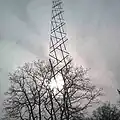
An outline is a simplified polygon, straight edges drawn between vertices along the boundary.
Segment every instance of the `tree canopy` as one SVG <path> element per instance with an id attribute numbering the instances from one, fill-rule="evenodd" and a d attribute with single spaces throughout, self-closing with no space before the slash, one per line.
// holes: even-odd
<path id="1" fill-rule="evenodd" d="M 99 107 L 94 111 L 93 112 L 93 120 L 120 120 L 120 111 L 116 105 L 110 104 L 110 102 L 106 102 L 108 103 L 104 103 L 103 105 Z"/>
<path id="2" fill-rule="evenodd" d="M 74 120 L 83 116 L 83 113 L 87 111 L 88 108 L 92 106 L 92 104 L 97 103 L 99 102 L 99 98 L 102 94 L 101 89 L 96 88 L 96 86 L 92 84 L 90 79 L 86 76 L 87 70 L 83 69 L 83 67 L 75 67 L 71 64 L 72 65 L 69 65 L 68 69 L 63 69 L 62 68 L 61 73 L 63 80 L 63 85 L 61 89 L 60 90 L 57 86 L 56 88 L 51 88 L 50 83 L 51 85 L 51 67 L 49 63 L 50 62 L 42 61 L 39 60 L 32 63 L 26 63 L 23 67 L 19 67 L 15 72 L 10 74 L 9 77 L 10 83 L 10 87 L 8 91 L 5 94 L 7 98 L 4 102 L 4 110 L 3 108 L 4 118 L 2 119 L 9 120 L 61 120 Z M 54 71 L 56 71 L 60 68 L 56 68 L 56 70 Z"/>

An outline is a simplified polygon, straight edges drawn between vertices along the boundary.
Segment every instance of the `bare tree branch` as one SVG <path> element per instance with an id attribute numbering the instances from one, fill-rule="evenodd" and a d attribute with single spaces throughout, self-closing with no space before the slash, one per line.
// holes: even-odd
<path id="1" fill-rule="evenodd" d="M 5 101 L 4 102 L 4 108 L 3 110 L 5 114 L 4 118 L 11 120 L 17 120 L 15 119 L 22 120 L 73 120 L 73 118 L 80 116 L 94 103 L 94 104 L 98 102 L 98 98 L 102 95 L 102 90 L 91 84 L 91 80 L 87 77 L 86 76 L 88 70 L 86 70 L 81 67 L 75 68 L 71 63 L 68 68 L 64 68 L 61 70 L 61 74 L 63 82 L 63 85 L 61 89 L 57 88 L 51 88 L 50 84 L 52 75 L 51 67 L 49 63 L 49 62 L 42 61 L 39 61 L 31 63 L 27 63 L 22 67 L 17 69 L 14 73 L 9 75 L 9 79 L 11 83 L 11 85 L 9 89 L 5 94 L 7 97 Z M 57 72 L 60 68 L 56 68 L 55 71 Z M 56 79 L 58 79 L 57 76 Z"/>

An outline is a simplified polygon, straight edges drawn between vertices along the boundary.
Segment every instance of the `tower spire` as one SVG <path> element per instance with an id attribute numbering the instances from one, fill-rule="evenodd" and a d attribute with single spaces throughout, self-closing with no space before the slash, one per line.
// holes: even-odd
<path id="1" fill-rule="evenodd" d="M 72 61 L 68 58 L 70 58 L 70 56 L 66 48 L 66 43 L 68 40 L 66 36 L 66 33 L 64 29 L 65 23 L 63 16 L 64 11 L 63 10 L 62 6 L 63 4 L 61 0 L 53 0 L 52 3 L 52 12 L 51 25 L 50 42 L 50 47 L 49 58 L 50 58 L 49 60 L 52 68 L 53 76 L 55 77 L 63 68 L 67 68 L 68 64 Z M 60 67 L 58 71 L 55 72 L 54 69 L 59 66 Z M 53 60 L 54 62 L 54 67 L 52 64 Z"/>

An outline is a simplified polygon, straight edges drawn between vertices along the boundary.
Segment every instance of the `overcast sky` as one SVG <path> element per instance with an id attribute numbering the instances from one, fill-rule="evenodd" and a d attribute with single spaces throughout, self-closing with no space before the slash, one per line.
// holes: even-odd
<path id="1" fill-rule="evenodd" d="M 69 39 L 68 45 L 68 50 L 73 58 L 74 62 L 85 67 L 91 68 L 89 74 L 92 79 L 92 82 L 99 87 L 103 87 L 106 95 L 103 99 L 105 100 L 109 100 L 114 103 L 119 97 L 115 89 L 120 87 L 120 56 L 119 52 L 120 40 L 119 41 L 120 35 L 120 0 L 64 0 L 64 8 L 65 12 L 64 16 L 66 21 L 66 27 L 67 35 Z M 21 65 L 25 62 L 31 61 L 37 59 L 37 58 L 44 59 L 48 58 L 49 34 L 50 29 L 51 9 L 51 0 L 0 0 L 0 105 L 3 99 L 3 94 L 7 89 L 9 87 L 7 74 L 12 71 L 18 66 Z"/>

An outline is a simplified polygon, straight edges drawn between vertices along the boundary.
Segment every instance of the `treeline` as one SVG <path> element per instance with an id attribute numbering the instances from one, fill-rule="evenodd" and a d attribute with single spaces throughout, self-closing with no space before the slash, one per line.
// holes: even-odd
<path id="1" fill-rule="evenodd" d="M 106 102 L 104 103 L 95 110 L 93 111 L 91 116 L 89 117 L 83 117 L 83 120 L 120 120 L 120 112 L 119 103 L 115 105 L 116 104 L 110 104 L 110 102 Z"/>
<path id="2" fill-rule="evenodd" d="M 92 107 L 93 104 L 99 104 L 100 100 L 99 98 L 104 95 L 101 88 L 97 88 L 96 86 L 92 84 L 91 79 L 88 77 L 87 72 L 89 70 L 82 68 L 84 67 L 75 67 L 71 64 L 69 64 L 66 69 L 66 67 L 62 69 L 58 67 L 53 71 L 49 62 L 39 60 L 32 63 L 26 63 L 23 67 L 19 67 L 14 73 L 9 74 L 10 86 L 7 92 L 5 93 L 6 97 L 3 104 L 3 116 L 0 120 L 119 120 L 120 112 L 118 107 L 109 103 L 106 103 L 102 106 L 96 109 L 91 116 L 92 117 L 86 117 L 88 110 L 88 108 Z M 51 83 L 54 79 L 55 80 L 54 85 L 56 87 L 51 87 Z M 61 87 L 59 82 L 62 77 L 62 87 Z M 58 72 L 57 76 L 54 77 L 54 73 L 56 73 Z M 54 63 L 52 63 L 53 65 L 54 67 Z"/>

